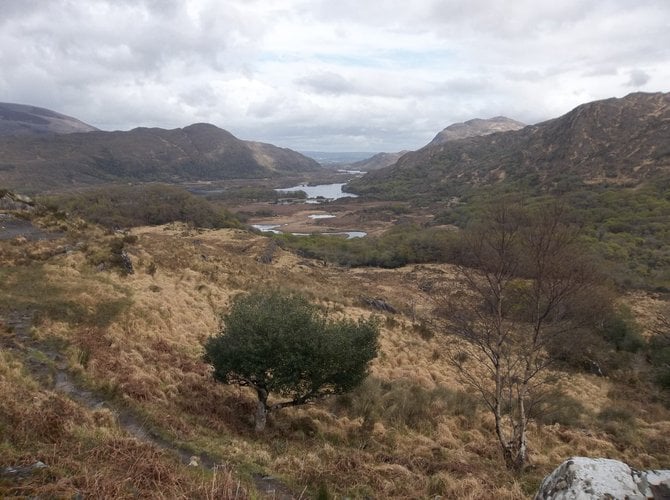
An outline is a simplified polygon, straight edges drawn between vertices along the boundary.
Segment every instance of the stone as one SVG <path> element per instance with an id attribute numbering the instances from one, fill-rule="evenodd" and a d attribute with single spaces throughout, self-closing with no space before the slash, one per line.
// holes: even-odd
<path id="1" fill-rule="evenodd" d="M 41 461 L 37 461 L 31 465 L 23 466 L 13 466 L 7 467 L 0 469 L 0 479 L 5 478 L 17 480 L 21 480 L 26 478 L 32 474 L 37 470 L 48 468 L 48 465 L 47 465 Z"/>
<path id="2" fill-rule="evenodd" d="M 393 314 L 397 313 L 397 310 L 390 304 L 381 298 L 377 298 L 361 296 L 360 298 L 363 304 L 375 309 Z"/>
<path id="3" fill-rule="evenodd" d="M 605 499 L 652 500 L 670 499 L 670 470 L 660 470 L 638 471 L 624 463 L 616 460 L 600 458 L 572 457 L 561 464 L 549 475 L 544 479 L 536 495 L 534 500 L 596 500 Z"/>
<path id="4" fill-rule="evenodd" d="M 26 196 L 15 193 L 5 191 L 4 193 L 0 192 L 0 210 L 21 211 L 32 211 L 35 205 L 34 201 L 30 198 Z"/>

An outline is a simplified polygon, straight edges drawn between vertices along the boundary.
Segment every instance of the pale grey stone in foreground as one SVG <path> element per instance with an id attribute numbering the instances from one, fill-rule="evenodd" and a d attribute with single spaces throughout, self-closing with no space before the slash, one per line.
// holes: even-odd
<path id="1" fill-rule="evenodd" d="M 595 500 L 612 499 L 645 500 L 649 499 L 658 500 L 670 500 L 670 470 L 660 470 L 638 471 L 617 460 L 600 458 L 572 457 L 564 462 L 544 479 L 534 500 Z"/>

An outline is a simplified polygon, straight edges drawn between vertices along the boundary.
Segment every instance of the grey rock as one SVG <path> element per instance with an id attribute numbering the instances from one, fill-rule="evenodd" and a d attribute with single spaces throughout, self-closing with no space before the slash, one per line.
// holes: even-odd
<path id="1" fill-rule="evenodd" d="M 544 479 L 536 495 L 534 500 L 597 500 L 609 498 L 613 499 L 648 500 L 670 499 L 670 470 L 660 470 L 638 471 L 624 463 L 616 460 L 600 458 L 572 457 L 561 464 L 549 475 Z"/>
<path id="2" fill-rule="evenodd" d="M 361 296 L 360 298 L 363 304 L 375 309 L 393 314 L 397 313 L 397 309 L 383 299 L 381 298 L 377 298 Z"/>
<path id="3" fill-rule="evenodd" d="M 5 478 L 9 479 L 20 480 L 32 475 L 35 471 L 47 468 L 49 466 L 39 460 L 33 464 L 24 466 L 11 466 L 0 469 L 0 478 Z"/>

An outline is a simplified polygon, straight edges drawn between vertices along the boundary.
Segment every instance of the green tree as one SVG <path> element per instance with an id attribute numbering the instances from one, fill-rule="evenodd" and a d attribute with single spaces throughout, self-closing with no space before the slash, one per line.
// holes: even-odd
<path id="1" fill-rule="evenodd" d="M 209 338 L 205 346 L 205 360 L 213 366 L 215 379 L 224 383 L 250 387 L 255 390 L 258 398 L 255 426 L 257 432 L 264 430 L 268 413 L 285 407 L 305 404 L 325 396 L 345 393 L 360 384 L 367 375 L 369 362 L 377 355 L 378 325 L 374 319 L 360 320 L 332 320 L 300 296 L 289 296 L 270 290 L 237 297 L 228 313 L 222 319 L 222 328 L 218 334 Z M 270 394 L 286 398 L 282 401 L 269 403 Z"/>

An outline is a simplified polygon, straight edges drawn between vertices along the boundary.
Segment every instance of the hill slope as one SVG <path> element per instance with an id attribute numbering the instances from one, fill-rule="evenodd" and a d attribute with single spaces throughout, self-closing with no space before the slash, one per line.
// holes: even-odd
<path id="1" fill-rule="evenodd" d="M 10 188 L 19 188 L 24 191 L 125 181 L 156 181 L 171 182 L 236 178 L 258 178 L 297 172 L 311 171 L 320 168 L 318 163 L 296 152 L 267 144 L 243 141 L 226 131 L 209 124 L 195 124 L 181 129 L 139 128 L 128 131 L 82 133 L 44 137 L 0 137 L 0 184 Z"/>
<path id="2" fill-rule="evenodd" d="M 407 149 L 396 153 L 389 153 L 381 152 L 367 159 L 344 165 L 347 169 L 366 171 L 375 170 L 387 167 L 396 163 L 398 159 L 408 152 Z"/>
<path id="3" fill-rule="evenodd" d="M 456 140 L 440 144 L 432 144 L 404 156 L 393 166 L 369 174 L 352 182 L 348 187 L 352 192 L 389 198 L 414 196 L 419 193 L 439 197 L 455 194 L 464 186 L 475 186 L 495 183 L 505 180 L 517 180 L 542 189 L 551 189 L 567 182 L 590 183 L 605 183 L 635 185 L 641 182 L 670 172 L 670 93 L 635 93 L 622 98 L 614 98 L 583 104 L 561 117 L 518 130 Z"/>
<path id="4" fill-rule="evenodd" d="M 33 230 L 44 237 L 0 239 L 0 423 L 3 432 L 0 459 L 0 497 L 71 498 L 152 498 L 158 490 L 166 498 L 247 498 L 236 492 L 239 479 L 251 498 L 264 498 L 254 487 L 256 478 L 280 478 L 290 486 L 295 496 L 344 498 L 489 498 L 519 500 L 530 498 L 543 477 L 569 456 L 584 454 L 621 459 L 639 468 L 664 468 L 670 461 L 669 410 L 661 404 L 666 398 L 647 387 L 649 366 L 641 352 L 636 357 L 601 342 L 587 354 L 611 368 L 606 377 L 582 371 L 555 371 L 566 394 L 555 395 L 528 437 L 534 465 L 518 477 L 503 467 L 490 413 L 462 383 L 449 360 L 462 346 L 432 326 L 436 323 L 434 294 L 444 289 L 458 293 L 464 288 L 455 267 L 448 265 L 414 265 L 397 269 L 345 268 L 291 254 L 264 237 L 237 230 L 197 230 L 182 224 L 137 228 L 124 237 L 58 214 L 33 210 Z M 380 353 L 365 384 L 348 396 L 276 412 L 263 437 L 255 435 L 252 423 L 256 396 L 252 390 L 217 384 L 202 357 L 204 341 L 220 329 L 220 318 L 236 294 L 257 288 L 298 291 L 339 319 L 381 315 Z M 665 309 L 661 299 L 635 293 L 626 301 L 652 321 Z M 397 312 L 381 312 L 362 298 L 380 297 Z M 124 253 L 134 272 L 124 276 L 114 262 Z M 28 466 L 39 459 L 48 467 L 26 478 Z M 10 212 L 3 221 L 18 220 L 31 227 L 30 212 L 15 220 Z M 191 456 L 201 457 L 202 468 L 188 466 Z M 216 475 L 204 468 L 219 463 Z"/>
<path id="5" fill-rule="evenodd" d="M 67 134 L 79 132 L 89 132 L 99 130 L 94 127 L 74 118 L 43 108 L 27 105 L 8 103 L 0 103 L 0 136 L 30 136 L 50 134 Z"/>

